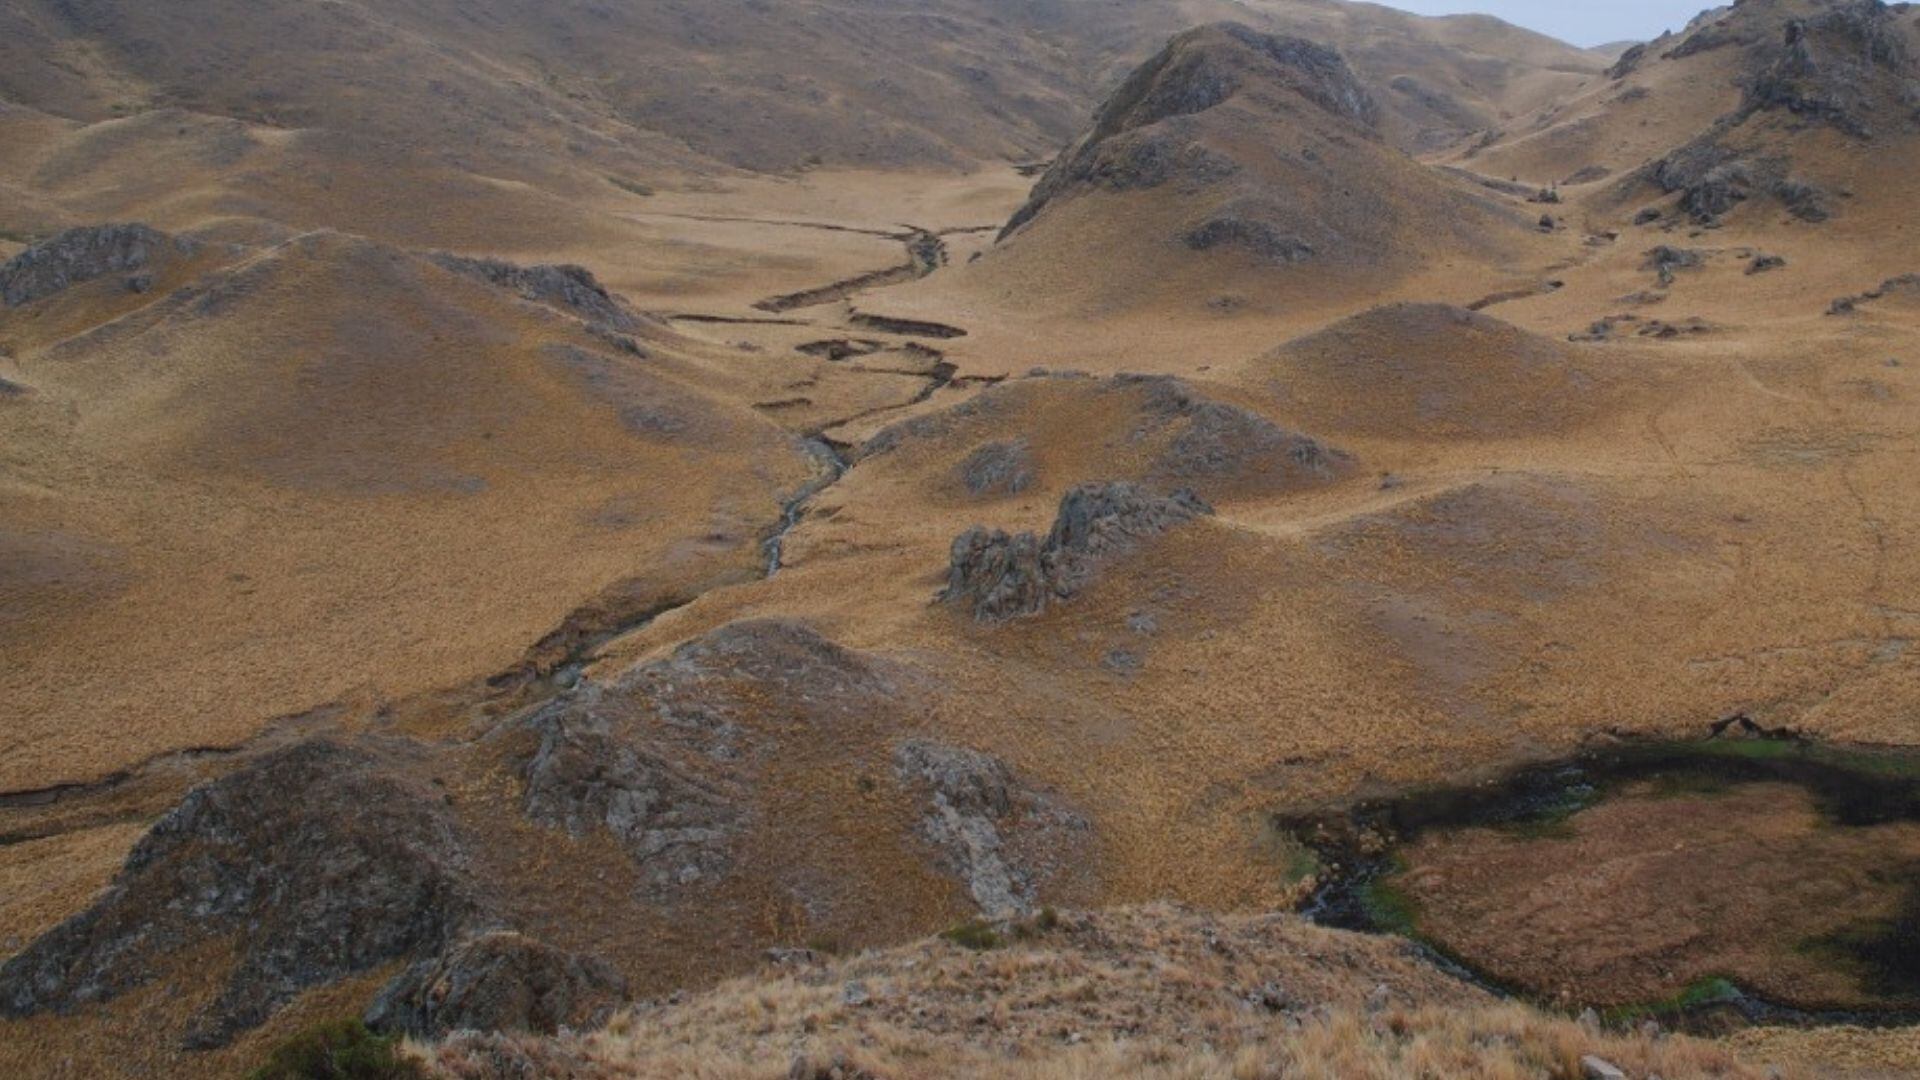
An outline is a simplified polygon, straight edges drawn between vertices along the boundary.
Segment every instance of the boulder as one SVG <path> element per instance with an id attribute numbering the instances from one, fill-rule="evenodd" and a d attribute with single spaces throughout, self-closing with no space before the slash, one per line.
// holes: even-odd
<path id="1" fill-rule="evenodd" d="M 415 963 L 383 989 L 368 1010 L 364 1020 L 374 1030 L 436 1040 L 454 1031 L 555 1034 L 562 1029 L 585 1030 L 600 1026 L 627 997 L 626 981 L 605 961 L 563 951 L 510 931 L 490 931 L 464 939 L 436 958 Z"/>

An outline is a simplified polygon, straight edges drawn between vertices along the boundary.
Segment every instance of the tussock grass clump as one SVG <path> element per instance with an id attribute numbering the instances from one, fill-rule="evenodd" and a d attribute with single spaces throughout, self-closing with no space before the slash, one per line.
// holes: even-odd
<path id="1" fill-rule="evenodd" d="M 429 1074 L 419 1061 L 405 1054 L 398 1039 L 376 1036 L 358 1018 L 325 1022 L 303 1030 L 275 1048 L 267 1063 L 249 1074 L 249 1080 L 426 1080 Z"/>

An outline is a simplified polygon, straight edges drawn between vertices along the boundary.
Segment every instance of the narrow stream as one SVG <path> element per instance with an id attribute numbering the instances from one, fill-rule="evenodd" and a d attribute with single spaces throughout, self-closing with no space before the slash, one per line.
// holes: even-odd
<path id="1" fill-rule="evenodd" d="M 800 489 L 784 506 L 780 520 L 763 544 L 765 559 L 765 577 L 772 578 L 783 568 L 784 547 L 787 536 L 804 518 L 811 501 L 820 493 L 843 477 L 850 466 L 838 448 L 822 437 L 814 435 L 805 438 L 802 443 L 816 464 L 816 476 Z"/>

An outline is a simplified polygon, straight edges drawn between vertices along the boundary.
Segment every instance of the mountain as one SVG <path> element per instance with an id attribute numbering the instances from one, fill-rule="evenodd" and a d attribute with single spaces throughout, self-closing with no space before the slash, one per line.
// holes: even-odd
<path id="1" fill-rule="evenodd" d="M 1091 125 L 1040 179 L 978 274 L 1040 278 L 1081 306 L 1148 304 L 1165 297 L 1204 297 L 1232 291 L 1264 291 L 1285 280 L 1291 299 L 1378 287 L 1451 255 L 1496 263 L 1532 244 L 1537 221 L 1465 183 L 1424 166 L 1390 144 L 1379 99 L 1337 51 L 1299 38 L 1277 37 L 1231 22 L 1186 32 L 1136 72 L 1104 103 Z"/>
<path id="2" fill-rule="evenodd" d="M 287 130 L 347 132 L 482 172 L 523 179 L 549 176 L 561 162 L 648 178 L 715 162 L 755 169 L 792 169 L 810 164 L 955 166 L 1044 156 L 1074 131 L 1086 108 L 1128 67 L 1177 30 L 1242 8 L 1212 0 L 1143 4 L 1125 0 L 940 0 L 815 0 L 778 4 L 725 0 L 702 4 L 409 0 L 401 5 L 195 2 L 162 10 L 124 0 L 17 0 L 2 13 L 0 99 L 90 123 L 168 106 Z M 1394 86 L 1392 112 L 1409 141 L 1444 139 L 1597 71 L 1599 64 L 1581 52 L 1491 21 L 1423 20 L 1381 8 L 1292 0 L 1245 9 L 1259 25 L 1368 44 L 1356 54 L 1371 78 Z"/>
<path id="3" fill-rule="evenodd" d="M 1607 59 L 1479 15 L 1432 19 L 1340 0 L 251 0 L 0 0 L 0 836 L 0 1075 L 237 1075 L 336 1041 L 443 1076 L 1359 1075 L 1877 1076 L 1910 1074 L 1920 732 L 1915 731 L 1920 311 L 1911 204 L 1919 153 L 1915 10 L 1858 0 L 1745 0 Z M 1880 1028 L 1782 1027 L 1840 1015 Z"/>

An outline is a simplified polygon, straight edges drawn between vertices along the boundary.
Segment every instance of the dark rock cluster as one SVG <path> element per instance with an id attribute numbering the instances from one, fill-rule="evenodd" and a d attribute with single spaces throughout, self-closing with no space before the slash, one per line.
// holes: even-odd
<path id="1" fill-rule="evenodd" d="M 1244 252 L 1263 262 L 1280 265 L 1288 265 L 1307 261 L 1315 255 L 1313 247 L 1297 237 L 1281 231 L 1258 213 L 1248 213 L 1237 207 L 1229 207 L 1209 217 L 1184 235 L 1183 240 L 1186 246 L 1195 251 L 1208 251 L 1225 248 Z"/>
<path id="2" fill-rule="evenodd" d="M 955 538 L 950 554 L 949 580 L 941 598 L 964 607 L 980 622 L 998 622 L 1036 613 L 1052 601 L 1071 598 L 1091 582 L 1105 560 L 1131 552 L 1148 540 L 1213 511 L 1193 493 L 1183 490 L 1170 496 L 1157 496 L 1131 483 L 1083 484 L 1063 496 L 1053 527 L 1044 541 L 1032 533 L 1010 534 L 977 526 Z"/>
<path id="3" fill-rule="evenodd" d="M 327 741 L 297 745 L 195 790 L 137 843 L 106 895 L 0 966 L 0 1016 L 21 1017 L 47 1011 L 61 1013 L 118 996 L 151 981 L 170 956 L 229 940 L 233 959 L 222 992 L 196 1019 L 187 1040 L 190 1047 L 221 1046 L 303 991 L 400 959 L 436 953 L 485 914 L 479 891 L 465 870 L 465 846 L 441 799 L 385 767 L 372 752 Z"/>
<path id="4" fill-rule="evenodd" d="M 1020 494 L 1032 485 L 1035 478 L 1035 468 L 1028 440 L 1022 438 L 987 443 L 975 449 L 958 467 L 958 477 L 970 494 L 979 497 L 996 497 Z"/>
<path id="5" fill-rule="evenodd" d="M 1885 73 L 1901 80 L 1913 74 L 1913 62 L 1892 10 L 1879 0 L 1856 0 L 1786 24 L 1784 44 L 1773 62 L 1748 84 L 1744 108 L 1754 111 L 1782 110 L 1827 124 L 1858 138 L 1873 137 L 1872 117 L 1878 75 Z"/>
<path id="6" fill-rule="evenodd" d="M 0 266 L 0 303 L 14 308 L 53 295 L 86 281 L 124 273 L 128 290 L 145 293 L 152 285 L 151 271 L 176 255 L 190 255 L 200 248 L 195 241 L 174 237 L 138 223 L 89 226 L 72 229 L 24 250 Z"/>
<path id="7" fill-rule="evenodd" d="M 429 257 L 435 264 L 446 270 L 515 292 L 524 299 L 570 313 L 595 325 L 621 331 L 632 331 L 640 325 L 639 319 L 619 300 L 611 295 L 587 269 L 574 265 L 548 265 L 522 266 L 494 259 L 470 258 L 439 252 Z"/>
<path id="8" fill-rule="evenodd" d="M 1900 275 L 1882 282 L 1878 287 L 1863 293 L 1836 299 L 1829 304 L 1828 315 L 1852 314 L 1862 304 L 1880 300 L 1897 295 L 1920 298 L 1920 272 Z"/>
<path id="9" fill-rule="evenodd" d="M 444 953 L 411 965 L 383 989 L 365 1014 L 365 1022 L 374 1030 L 405 1033 L 418 1038 L 441 1038 L 454 1031 L 521 1032 L 551 1035 L 562 1029 L 584 1030 L 600 1026 L 627 997 L 627 981 L 605 961 L 563 951 L 511 931 L 490 931 L 459 941 Z"/>

